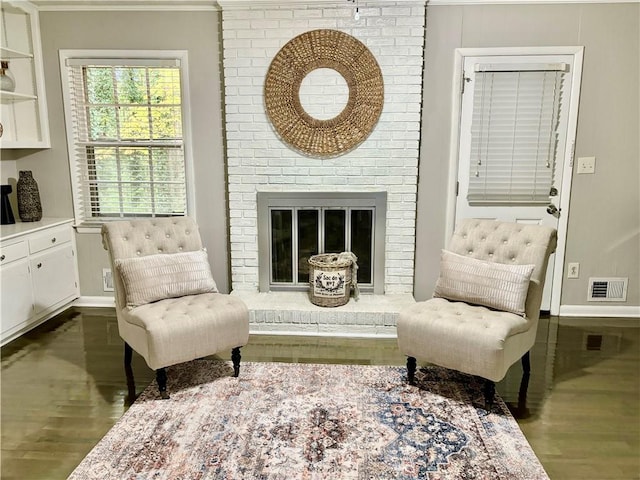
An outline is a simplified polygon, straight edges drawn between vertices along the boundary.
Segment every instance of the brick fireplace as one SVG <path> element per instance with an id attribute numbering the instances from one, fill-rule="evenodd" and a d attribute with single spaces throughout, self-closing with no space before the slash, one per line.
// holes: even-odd
<path id="1" fill-rule="evenodd" d="M 232 285 L 233 293 L 242 297 L 251 308 L 252 330 L 341 333 L 382 334 L 394 332 L 396 311 L 413 300 L 414 252 L 425 24 L 425 1 L 358 1 L 359 20 L 354 19 L 356 4 L 348 1 L 290 2 L 283 6 L 284 2 L 221 0 L 223 22 L 224 70 Z M 260 292 L 260 258 L 258 192 L 294 193 L 299 192 L 317 192 L 323 196 L 370 193 L 383 193 L 386 199 L 383 250 L 378 295 L 362 295 L 360 300 L 336 309 L 322 309 L 311 304 L 303 292 Z M 378 62 L 384 79 L 384 106 L 378 123 L 368 138 L 355 149 L 334 158 L 314 158 L 295 151 L 279 138 L 269 121 L 264 108 L 264 79 L 271 60 L 288 41 L 306 31 L 325 28 L 339 30 L 353 36 L 366 45 Z M 339 113 L 347 102 L 348 88 L 340 74 L 330 69 L 318 69 L 307 75 L 300 89 L 300 100 L 306 112 L 316 119 L 331 118 Z"/>

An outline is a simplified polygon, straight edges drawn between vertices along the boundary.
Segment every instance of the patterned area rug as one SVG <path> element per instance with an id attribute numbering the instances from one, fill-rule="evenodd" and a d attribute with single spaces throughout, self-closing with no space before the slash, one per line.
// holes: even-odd
<path id="1" fill-rule="evenodd" d="M 267 363 L 242 363 L 240 378 L 233 378 L 231 364 L 209 360 L 199 360 L 169 368 L 170 400 L 160 400 L 155 382 L 147 388 L 121 419 L 89 454 L 69 477 L 74 480 L 85 479 L 171 479 L 359 479 L 548 479 L 547 475 L 502 400 L 498 397 L 491 412 L 484 411 L 482 383 L 471 377 L 436 367 L 421 369 L 417 372 L 417 387 L 406 384 L 404 367 Z"/>

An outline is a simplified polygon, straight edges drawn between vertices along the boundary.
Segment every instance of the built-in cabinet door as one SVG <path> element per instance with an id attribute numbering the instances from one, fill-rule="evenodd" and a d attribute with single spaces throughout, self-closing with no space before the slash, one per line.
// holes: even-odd
<path id="1" fill-rule="evenodd" d="M 33 300 L 31 282 L 31 277 L 29 271 L 29 261 L 25 259 L 23 260 L 14 262 L 8 265 L 3 265 L 0 271 L 1 273 L 2 294 L 0 311 L 1 313 L 1 330 L 3 334 L 9 330 L 27 321 L 33 314 Z"/>
<path id="2" fill-rule="evenodd" d="M 71 243 L 47 250 L 41 254 L 32 256 L 30 261 L 32 270 L 35 310 L 36 314 L 76 296 L 76 283 L 74 252 Z"/>

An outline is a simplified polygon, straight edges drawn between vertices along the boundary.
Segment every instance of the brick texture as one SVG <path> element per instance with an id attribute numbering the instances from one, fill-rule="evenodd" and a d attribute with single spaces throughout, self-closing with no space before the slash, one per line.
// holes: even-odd
<path id="1" fill-rule="evenodd" d="M 302 5 L 287 7 L 261 6 L 223 9 L 224 70 L 232 281 L 232 288 L 237 291 L 258 291 L 258 273 L 257 191 L 386 191 L 388 204 L 386 233 L 385 272 L 385 294 L 405 294 L 413 292 L 415 227 L 425 23 L 424 2 L 386 2 L 380 7 L 360 7 L 360 20 L 354 20 L 354 6 L 327 6 Z M 378 123 L 369 137 L 354 150 L 335 158 L 311 158 L 298 153 L 278 138 L 266 115 L 263 96 L 264 80 L 269 64 L 280 48 L 297 35 L 318 28 L 336 29 L 351 35 L 365 44 L 376 58 L 382 71 L 385 88 L 384 107 Z M 321 69 L 313 72 L 303 81 L 300 97 L 305 110 L 314 118 L 323 119 L 331 118 L 341 111 L 347 101 L 348 89 L 341 76 L 331 69 Z"/>

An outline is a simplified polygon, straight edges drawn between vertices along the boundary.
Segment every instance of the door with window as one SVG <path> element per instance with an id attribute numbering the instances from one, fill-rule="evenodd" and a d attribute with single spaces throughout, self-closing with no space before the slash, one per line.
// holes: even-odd
<path id="1" fill-rule="evenodd" d="M 572 54 L 511 55 L 465 55 L 462 64 L 462 92 L 458 157 L 458 176 L 455 218 L 481 218 L 551 226 L 559 231 L 559 247 L 549 262 L 542 310 L 559 310 L 564 244 L 577 110 L 577 100 L 581 59 Z"/>

